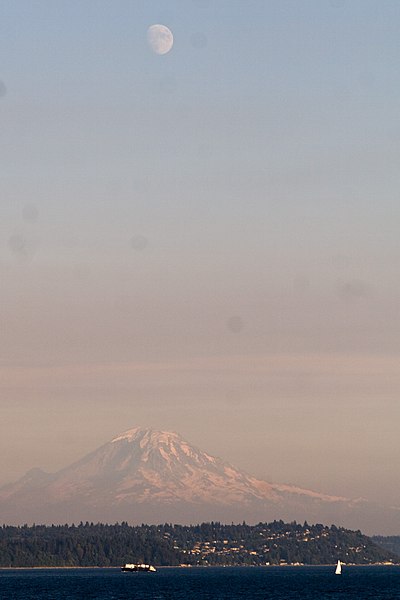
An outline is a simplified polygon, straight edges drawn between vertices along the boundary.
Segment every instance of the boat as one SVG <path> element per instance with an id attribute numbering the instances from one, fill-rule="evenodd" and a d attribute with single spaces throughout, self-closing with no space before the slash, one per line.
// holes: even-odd
<path id="1" fill-rule="evenodd" d="M 339 560 L 338 559 L 336 567 L 335 574 L 341 574 L 342 572 L 341 565 L 341 561 Z"/>
<path id="2" fill-rule="evenodd" d="M 156 568 L 152 565 L 141 563 L 137 564 L 133 563 L 126 563 L 125 565 L 121 567 L 121 571 L 124 572 L 156 572 Z"/>

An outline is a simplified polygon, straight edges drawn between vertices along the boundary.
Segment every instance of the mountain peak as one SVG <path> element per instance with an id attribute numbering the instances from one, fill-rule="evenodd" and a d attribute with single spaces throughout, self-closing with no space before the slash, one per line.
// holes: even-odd
<path id="1" fill-rule="evenodd" d="M 327 511 L 332 515 L 352 510 L 353 503 L 345 498 L 333 497 L 293 486 L 269 483 L 258 479 L 192 445 L 177 433 L 149 428 L 135 427 L 124 432 L 77 462 L 51 475 L 33 471 L 19 481 L 0 490 L 0 509 L 2 517 L 15 522 L 49 520 L 56 522 L 87 520 L 109 521 L 122 520 L 141 522 L 198 522 L 202 520 L 234 520 L 241 519 L 262 520 L 267 518 L 316 519 Z"/>
<path id="2" fill-rule="evenodd" d="M 132 442 L 140 442 L 141 447 L 150 443 L 150 444 L 154 445 L 158 443 L 169 443 L 172 441 L 176 441 L 181 438 L 175 432 L 160 431 L 149 428 L 138 427 L 127 430 L 119 435 L 110 441 L 112 443 L 123 441 Z"/>

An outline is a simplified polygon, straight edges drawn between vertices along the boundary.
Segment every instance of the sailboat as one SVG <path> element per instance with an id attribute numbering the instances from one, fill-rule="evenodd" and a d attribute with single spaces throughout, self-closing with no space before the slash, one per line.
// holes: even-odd
<path id="1" fill-rule="evenodd" d="M 335 574 L 341 574 L 342 572 L 341 565 L 341 561 L 339 560 L 338 559 L 336 567 Z"/>

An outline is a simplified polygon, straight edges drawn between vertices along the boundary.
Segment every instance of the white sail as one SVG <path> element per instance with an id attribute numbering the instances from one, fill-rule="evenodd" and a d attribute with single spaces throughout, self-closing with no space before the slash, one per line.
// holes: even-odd
<path id="1" fill-rule="evenodd" d="M 337 562 L 336 571 L 335 569 L 335 574 L 341 574 L 341 563 L 339 559 Z"/>

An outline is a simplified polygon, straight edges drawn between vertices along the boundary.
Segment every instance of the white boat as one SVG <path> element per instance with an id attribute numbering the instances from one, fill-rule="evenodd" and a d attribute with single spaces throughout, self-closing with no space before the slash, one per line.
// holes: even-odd
<path id="1" fill-rule="evenodd" d="M 337 562 L 335 573 L 336 574 L 340 574 L 342 573 L 341 562 L 339 559 Z"/>
<path id="2" fill-rule="evenodd" d="M 126 572 L 156 572 L 156 568 L 152 565 L 142 563 L 140 564 L 126 563 L 125 565 L 121 567 L 121 571 Z"/>

